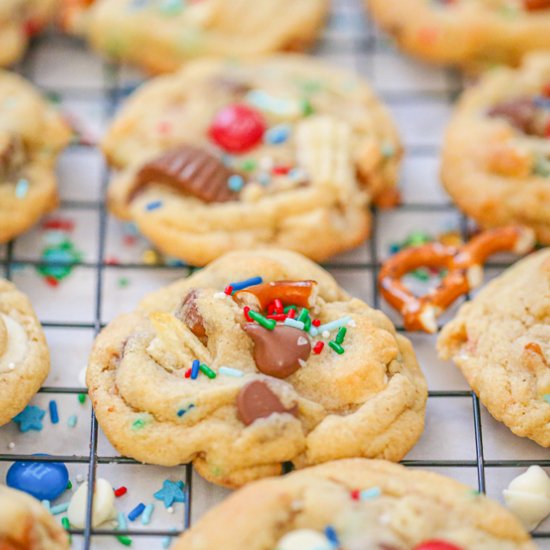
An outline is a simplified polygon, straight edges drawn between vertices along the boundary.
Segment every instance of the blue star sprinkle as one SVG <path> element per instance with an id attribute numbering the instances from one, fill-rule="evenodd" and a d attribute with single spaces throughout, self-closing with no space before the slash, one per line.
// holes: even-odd
<path id="1" fill-rule="evenodd" d="M 181 481 L 174 482 L 166 479 L 163 483 L 163 488 L 155 493 L 154 492 L 154 497 L 159 500 L 163 501 L 166 508 L 170 507 L 174 502 L 185 502 L 185 495 L 183 491 L 184 483 Z"/>
<path id="2" fill-rule="evenodd" d="M 19 430 L 24 433 L 32 430 L 41 431 L 43 427 L 42 419 L 45 415 L 45 410 L 43 410 L 39 407 L 30 405 L 26 407 L 23 411 L 13 418 L 13 421 L 19 425 Z"/>

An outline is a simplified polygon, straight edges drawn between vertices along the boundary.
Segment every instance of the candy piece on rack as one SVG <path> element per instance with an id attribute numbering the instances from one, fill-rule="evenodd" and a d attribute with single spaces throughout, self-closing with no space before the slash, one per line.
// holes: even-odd
<path id="1" fill-rule="evenodd" d="M 163 184 L 173 188 L 180 192 L 193 196 L 207 203 L 226 202 L 238 199 L 238 195 L 229 188 L 228 179 L 235 174 L 218 159 L 201 148 L 189 145 L 180 145 L 161 154 L 144 165 L 136 175 L 132 186 L 128 192 L 128 201 L 133 200 L 137 194 L 151 184 Z"/>
<path id="2" fill-rule="evenodd" d="M 267 126 L 265 121 L 261 113 L 252 107 L 242 104 L 233 104 L 225 107 L 216 114 L 209 129 L 209 135 L 212 140 L 226 152 L 237 154 L 243 153 L 251 149 L 259 143 L 262 139 Z"/>
<path id="3" fill-rule="evenodd" d="M 379 274 L 378 282 L 382 294 L 388 303 L 403 315 L 405 330 L 423 330 L 432 334 L 437 331 L 437 317 L 460 296 L 481 284 L 483 280 L 483 264 L 487 258 L 497 252 L 510 251 L 523 255 L 533 248 L 535 242 L 534 233 L 531 229 L 519 226 L 510 226 L 484 231 L 459 248 L 433 243 L 400 251 L 385 262 Z M 448 272 L 436 289 L 421 297 L 416 296 L 400 281 L 404 275 L 421 267 L 431 267 L 446 268 Z"/>
<path id="4" fill-rule="evenodd" d="M 107 522 L 117 518 L 117 513 L 115 507 L 115 498 L 114 491 L 110 483 L 106 480 L 98 477 L 95 481 L 92 515 L 92 527 L 97 527 Z M 68 518 L 72 527 L 77 528 L 84 528 L 86 524 L 88 489 L 88 482 L 84 482 L 73 495 L 70 502 L 68 510 Z"/>
<path id="5" fill-rule="evenodd" d="M 174 482 L 170 480 L 165 480 L 163 483 L 163 487 L 158 491 L 154 493 L 154 498 L 162 501 L 167 509 L 176 502 L 180 502 L 181 503 L 185 501 L 185 495 L 183 491 L 184 485 L 182 481 Z"/>
<path id="6" fill-rule="evenodd" d="M 327 539 L 325 535 L 311 529 L 297 529 L 286 534 L 280 539 L 276 546 L 275 550 L 330 550 L 334 548 L 331 542 Z"/>
<path id="7" fill-rule="evenodd" d="M 258 284 L 236 292 L 233 297 L 236 302 L 241 305 L 246 305 L 260 311 L 267 309 L 268 305 L 276 299 L 280 300 L 284 306 L 296 306 L 309 308 L 313 306 L 315 302 L 318 290 L 316 281 L 308 280 L 304 281 L 278 281 Z"/>
<path id="8" fill-rule="evenodd" d="M 416 546 L 413 550 L 463 550 L 462 548 L 454 544 L 438 539 L 433 539 L 435 540 L 430 540 L 422 543 Z"/>
<path id="9" fill-rule="evenodd" d="M 37 406 L 29 405 L 23 411 L 13 418 L 13 421 L 19 425 L 19 430 L 24 433 L 31 430 L 41 431 L 43 427 L 42 420 L 46 412 Z"/>
<path id="10" fill-rule="evenodd" d="M 237 407 L 238 417 L 244 424 L 248 426 L 258 419 L 267 417 L 275 413 L 289 413 L 296 416 L 297 412 L 297 406 L 290 408 L 286 408 L 275 393 L 269 387 L 265 382 L 259 380 L 255 380 L 244 386 L 240 391 L 237 397 Z"/>
<path id="11" fill-rule="evenodd" d="M 535 465 L 529 467 L 525 472 L 512 480 L 507 489 L 503 491 L 504 500 L 508 508 L 515 513 L 528 530 L 532 530 L 546 517 L 550 514 L 550 479 L 546 473 L 540 466 Z"/>
<path id="12" fill-rule="evenodd" d="M 53 462 L 15 462 L 8 470 L 6 477 L 6 483 L 9 487 L 20 490 L 29 494 L 40 500 L 46 500 L 51 501 L 57 498 L 66 490 L 69 478 L 67 467 L 63 463 Z"/>
<path id="13" fill-rule="evenodd" d="M 277 325 L 273 331 L 267 330 L 259 325 L 252 323 L 246 323 L 243 328 L 254 342 L 254 359 L 259 372 L 282 379 L 288 377 L 299 369 L 309 357 L 311 352 L 311 344 L 304 332 L 295 328 L 283 325 Z"/>

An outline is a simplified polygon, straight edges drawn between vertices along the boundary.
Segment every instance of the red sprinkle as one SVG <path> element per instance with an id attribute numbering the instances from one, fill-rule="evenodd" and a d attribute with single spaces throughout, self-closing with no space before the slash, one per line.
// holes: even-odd
<path id="1" fill-rule="evenodd" d="M 272 315 L 273 314 L 275 310 L 275 306 L 274 302 L 273 302 L 269 304 L 267 308 L 267 313 L 268 315 Z"/>
<path id="2" fill-rule="evenodd" d="M 163 121 L 159 123 L 157 128 L 158 128 L 159 133 L 165 134 L 170 132 L 172 130 L 172 126 L 169 122 L 165 121 Z"/>
<path id="3" fill-rule="evenodd" d="M 44 279 L 47 284 L 52 287 L 58 287 L 59 285 L 59 281 L 53 277 L 51 276 L 46 276 Z"/>
<path id="4" fill-rule="evenodd" d="M 312 325 L 316 327 L 320 326 L 321 325 L 321 321 L 318 319 L 313 319 L 312 321 Z"/>
<path id="5" fill-rule="evenodd" d="M 190 378 L 191 374 L 191 370 L 193 369 L 189 368 L 185 373 L 185 378 Z"/>
<path id="6" fill-rule="evenodd" d="M 318 341 L 315 345 L 313 349 L 313 352 L 316 354 L 320 354 L 323 349 L 325 344 L 324 343 L 323 341 Z"/>
<path id="7" fill-rule="evenodd" d="M 119 260 L 115 257 L 111 257 L 107 257 L 104 262 L 108 265 L 117 265 L 119 264 Z"/>
<path id="8" fill-rule="evenodd" d="M 291 167 L 287 166 L 279 165 L 281 166 L 274 166 L 272 169 L 272 173 L 275 175 L 285 175 L 289 173 L 291 169 Z"/>
<path id="9" fill-rule="evenodd" d="M 290 309 L 287 314 L 287 317 L 293 319 L 295 318 L 296 314 L 296 310 L 292 309 Z"/>
<path id="10" fill-rule="evenodd" d="M 273 315 L 267 315 L 266 318 L 271 319 L 273 319 L 277 321 L 284 322 L 287 316 L 284 314 L 275 314 Z"/>
<path id="11" fill-rule="evenodd" d="M 127 235 L 123 237 L 123 243 L 127 246 L 132 246 L 136 244 L 137 240 L 137 239 L 135 236 L 131 235 Z"/>
<path id="12" fill-rule="evenodd" d="M 416 546 L 414 550 L 462 550 L 462 548 L 446 541 L 433 539 L 433 540 L 426 541 Z"/>
<path id="13" fill-rule="evenodd" d="M 233 287 L 230 285 L 229 285 L 224 289 L 224 293 L 227 295 L 231 295 L 233 291 Z"/>
<path id="14" fill-rule="evenodd" d="M 245 317 L 248 322 L 253 322 L 253 320 L 249 315 L 250 307 L 248 306 L 244 306 L 243 311 Z"/>
<path id="15" fill-rule="evenodd" d="M 74 228 L 74 221 L 66 219 L 58 218 L 55 218 L 44 221 L 43 228 L 47 230 L 57 230 L 72 231 Z"/>
<path id="16" fill-rule="evenodd" d="M 127 493 L 127 488 L 124 486 L 122 486 L 120 487 L 114 491 L 115 498 L 116 497 L 120 497 Z"/>
<path id="17" fill-rule="evenodd" d="M 281 300 L 279 299 L 275 299 L 274 302 L 275 311 L 278 313 L 282 314 L 283 312 L 283 305 Z"/>
<path id="18" fill-rule="evenodd" d="M 358 489 L 351 491 L 350 495 L 352 499 L 352 500 L 356 501 L 360 500 L 360 490 L 356 490 Z"/>

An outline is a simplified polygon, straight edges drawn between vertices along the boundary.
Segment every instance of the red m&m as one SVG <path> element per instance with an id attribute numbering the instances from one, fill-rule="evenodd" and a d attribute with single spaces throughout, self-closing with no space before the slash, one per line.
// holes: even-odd
<path id="1" fill-rule="evenodd" d="M 238 154 L 248 151 L 262 140 L 266 127 L 266 122 L 260 112 L 244 104 L 233 104 L 225 107 L 216 114 L 209 129 L 209 135 L 212 141 L 214 142 L 226 152 Z"/>

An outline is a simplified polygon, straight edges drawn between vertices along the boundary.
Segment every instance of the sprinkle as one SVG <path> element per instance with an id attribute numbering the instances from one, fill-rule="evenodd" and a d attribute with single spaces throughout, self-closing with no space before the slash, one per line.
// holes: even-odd
<path id="1" fill-rule="evenodd" d="M 221 366 L 218 370 L 219 374 L 220 374 L 232 377 L 240 377 L 244 376 L 244 373 L 240 370 L 233 368 L 225 366 Z"/>
<path id="2" fill-rule="evenodd" d="M 49 403 L 49 407 L 50 419 L 52 424 L 56 424 L 59 423 L 59 416 L 58 411 L 57 404 L 55 400 L 51 400 Z"/>
<path id="3" fill-rule="evenodd" d="M 345 327 L 340 327 L 336 336 L 335 340 L 337 344 L 342 344 L 345 338 L 347 330 Z"/>
<path id="4" fill-rule="evenodd" d="M 254 171 L 257 165 L 257 163 L 255 159 L 246 159 L 244 160 L 243 160 L 240 166 L 241 170 L 248 172 Z"/>
<path id="5" fill-rule="evenodd" d="M 287 317 L 283 323 L 284 325 L 299 329 L 300 330 L 304 330 L 304 323 L 291 318 Z"/>
<path id="6" fill-rule="evenodd" d="M 50 501 L 45 499 L 41 501 L 42 506 L 47 510 L 49 511 L 51 507 Z"/>
<path id="7" fill-rule="evenodd" d="M 295 309 L 290 309 L 287 314 L 286 314 L 288 318 L 294 319 L 296 315 L 297 310 Z"/>
<path id="8" fill-rule="evenodd" d="M 282 165 L 277 165 L 279 166 L 274 166 L 272 169 L 272 173 L 275 175 L 286 175 L 290 172 L 291 168 L 290 166 Z"/>
<path id="9" fill-rule="evenodd" d="M 273 303 L 274 303 L 274 310 L 279 313 L 283 313 L 283 307 L 282 303 L 280 299 L 275 299 Z"/>
<path id="10" fill-rule="evenodd" d="M 156 265 L 160 263 L 161 259 L 159 255 L 156 251 L 152 249 L 148 249 L 143 252 L 142 257 L 143 262 L 147 265 Z"/>
<path id="11" fill-rule="evenodd" d="M 204 364 L 200 364 L 200 371 L 204 373 L 209 379 L 213 379 L 216 378 L 216 373 L 206 365 Z"/>
<path id="12" fill-rule="evenodd" d="M 308 314 L 304 322 L 304 331 L 309 332 L 312 327 L 311 326 L 311 319 Z M 317 329 L 314 330 L 317 331 Z"/>
<path id="13" fill-rule="evenodd" d="M 130 282 L 128 278 L 126 277 L 120 277 L 117 282 L 117 286 L 120 288 L 125 288 L 129 286 Z"/>
<path id="14" fill-rule="evenodd" d="M 312 325 L 315 327 L 319 327 L 321 325 L 321 321 L 318 319 L 313 319 L 312 321 Z"/>
<path id="15" fill-rule="evenodd" d="M 70 529 L 70 525 L 69 521 L 67 517 L 63 517 L 61 520 L 62 525 L 66 531 Z"/>
<path id="16" fill-rule="evenodd" d="M 313 352 L 316 354 L 320 354 L 323 349 L 325 344 L 324 343 L 323 341 L 318 341 L 313 348 Z"/>
<path id="17" fill-rule="evenodd" d="M 170 514 L 173 514 L 175 510 L 174 507 L 170 506 L 165 510 Z"/>
<path id="18" fill-rule="evenodd" d="M 215 298 L 213 299 L 223 299 L 228 295 L 224 292 L 216 292 L 213 297 Z"/>
<path id="19" fill-rule="evenodd" d="M 165 550 L 166 550 L 170 547 L 171 543 L 172 537 L 168 536 L 165 536 L 162 540 L 162 545 Z"/>
<path id="20" fill-rule="evenodd" d="M 142 514 L 145 509 L 145 505 L 143 503 L 139 503 L 135 508 L 128 513 L 128 519 L 133 522 L 134 521 Z"/>
<path id="21" fill-rule="evenodd" d="M 308 333 L 312 336 L 316 336 L 318 335 L 318 331 L 315 327 L 311 326 L 309 327 Z"/>
<path id="22" fill-rule="evenodd" d="M 233 287 L 230 285 L 229 285 L 225 287 L 224 292 L 225 295 L 231 295 L 233 292 Z"/>
<path id="23" fill-rule="evenodd" d="M 127 530 L 127 525 L 126 518 L 123 512 L 119 512 L 118 514 L 117 529 L 123 531 Z"/>
<path id="24" fill-rule="evenodd" d="M 123 535 L 119 535 L 115 538 L 122 544 L 126 546 L 130 546 L 132 544 L 132 540 L 130 537 Z"/>
<path id="25" fill-rule="evenodd" d="M 198 379 L 197 378 L 199 373 L 200 365 L 200 361 L 197 359 L 195 359 L 192 364 L 191 370 L 191 374 L 190 376 L 192 380 Z"/>
<path id="26" fill-rule="evenodd" d="M 380 148 L 380 152 L 383 158 L 388 159 L 386 158 L 390 158 L 395 155 L 395 148 L 393 144 L 389 142 L 384 142 Z"/>
<path id="27" fill-rule="evenodd" d="M 290 135 L 291 131 L 291 127 L 287 124 L 279 124 L 272 127 L 265 132 L 264 136 L 264 140 L 268 143 L 274 145 L 281 144 L 287 141 Z"/>
<path id="28" fill-rule="evenodd" d="M 75 480 L 76 478 L 77 483 L 81 484 L 84 480 L 84 478 L 82 474 L 77 474 Z"/>
<path id="29" fill-rule="evenodd" d="M 78 400 L 80 404 L 84 404 L 86 401 L 86 394 L 82 393 L 81 392 L 78 396 Z"/>
<path id="30" fill-rule="evenodd" d="M 162 207 L 162 201 L 160 200 L 156 200 L 158 201 L 153 201 L 146 204 L 145 209 L 148 211 L 153 211 Z"/>
<path id="31" fill-rule="evenodd" d="M 336 548 L 340 547 L 340 543 L 339 538 L 333 526 L 329 525 L 327 525 L 324 531 L 327 538 Z"/>
<path id="32" fill-rule="evenodd" d="M 234 292 L 245 289 L 245 288 L 261 284 L 263 281 L 262 277 L 256 276 L 258 277 L 254 277 L 238 282 L 229 283 Z"/>
<path id="33" fill-rule="evenodd" d="M 544 401 L 545 401 L 550 404 L 550 394 L 544 394 L 543 397 Z"/>
<path id="34" fill-rule="evenodd" d="M 16 446 L 14 442 L 9 442 L 8 445 L 8 449 L 13 450 L 15 447 Z"/>
<path id="35" fill-rule="evenodd" d="M 45 415 L 45 411 L 36 406 L 31 405 L 26 407 L 23 411 L 13 418 L 13 421 L 19 425 L 20 432 L 24 433 L 30 430 L 41 431 L 43 427 L 42 423 L 42 419 Z"/>
<path id="36" fill-rule="evenodd" d="M 15 194 L 18 199 L 23 199 L 27 195 L 29 187 L 29 183 L 27 179 L 23 178 L 22 178 L 18 180 L 18 181 L 15 188 Z"/>
<path id="37" fill-rule="evenodd" d="M 247 321 L 251 322 L 253 321 L 252 317 L 250 317 L 249 313 L 251 308 L 249 306 L 245 306 L 243 309 L 243 313 Z"/>
<path id="38" fill-rule="evenodd" d="M 343 347 L 339 344 L 333 341 L 329 341 L 329 345 L 334 351 L 340 355 L 344 354 L 345 351 Z"/>
<path id="39" fill-rule="evenodd" d="M 352 500 L 357 501 L 360 499 L 360 491 L 356 489 L 350 492 L 350 496 Z"/>
<path id="40" fill-rule="evenodd" d="M 151 521 L 151 517 L 154 510 L 154 503 L 153 505 L 152 503 L 145 506 L 141 520 L 142 525 L 148 525 Z"/>
<path id="41" fill-rule="evenodd" d="M 229 177 L 227 181 L 229 189 L 235 192 L 239 192 L 243 187 L 245 182 L 243 177 L 237 174 L 234 174 Z"/>
<path id="42" fill-rule="evenodd" d="M 268 319 L 262 315 L 252 310 L 251 309 L 248 313 L 250 317 L 263 327 L 269 330 L 274 330 L 276 325 L 276 321 L 272 319 Z"/>
<path id="43" fill-rule="evenodd" d="M 68 419 L 67 423 L 68 427 L 73 428 L 77 425 L 78 417 L 75 415 L 71 415 Z"/>
<path id="44" fill-rule="evenodd" d="M 309 316 L 309 312 L 307 308 L 302 308 L 302 309 L 298 317 L 298 321 L 300 321 L 305 324 L 305 323 Z"/>
<path id="45" fill-rule="evenodd" d="M 346 325 L 352 320 L 349 316 L 345 316 L 341 318 L 319 326 L 318 329 L 320 332 L 329 331 L 329 332 L 336 329 Z"/>
<path id="46" fill-rule="evenodd" d="M 189 379 L 191 375 L 192 370 L 190 367 L 185 373 L 185 378 Z"/>
<path id="47" fill-rule="evenodd" d="M 360 491 L 360 496 L 362 501 L 374 499 L 380 496 L 381 495 L 381 491 L 380 487 L 376 486 L 365 490 Z"/>
<path id="48" fill-rule="evenodd" d="M 294 305 L 290 305 L 283 308 L 285 309 L 283 310 L 285 314 L 289 314 L 291 310 L 295 312 L 297 311 L 298 307 Z"/>
<path id="49" fill-rule="evenodd" d="M 283 322 L 286 320 L 286 316 L 283 314 L 275 314 L 271 315 L 267 315 L 266 318 L 268 319 L 272 319 L 276 321 Z"/>
<path id="50" fill-rule="evenodd" d="M 69 502 L 67 502 L 55 506 L 50 508 L 50 513 L 53 515 L 58 515 L 67 511 L 69 506 Z"/>
<path id="51" fill-rule="evenodd" d="M 321 334 L 324 339 L 328 339 L 330 336 L 330 332 L 327 330 L 323 330 Z"/>
<path id="52" fill-rule="evenodd" d="M 304 117 L 308 117 L 314 113 L 314 109 L 309 99 L 305 98 L 304 98 L 300 100 L 300 101 L 302 113 Z"/>
<path id="53" fill-rule="evenodd" d="M 142 415 L 133 422 L 132 427 L 133 430 L 139 430 L 146 426 L 146 424 L 150 421 L 151 417 L 148 413 L 143 413 Z"/>
<path id="54" fill-rule="evenodd" d="M 66 490 L 71 490 L 73 486 L 71 481 L 69 480 L 67 484 Z"/>
<path id="55" fill-rule="evenodd" d="M 256 176 L 259 183 L 263 186 L 268 186 L 271 181 L 271 177 L 268 173 L 262 172 Z"/>
<path id="56" fill-rule="evenodd" d="M 127 488 L 124 486 L 119 487 L 119 488 L 114 490 L 114 494 L 117 498 L 122 496 L 127 493 Z"/>

